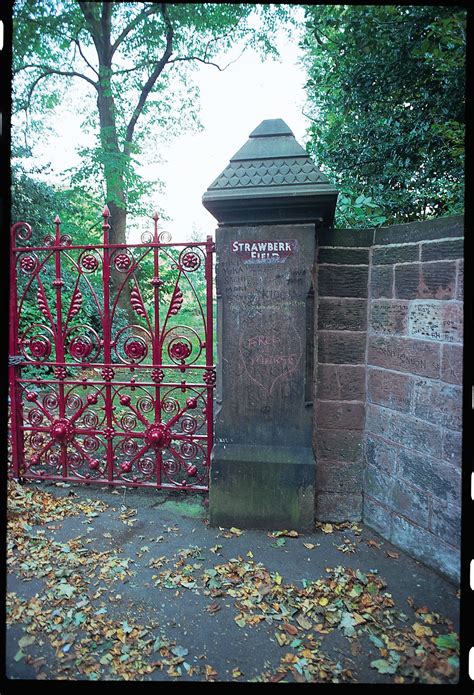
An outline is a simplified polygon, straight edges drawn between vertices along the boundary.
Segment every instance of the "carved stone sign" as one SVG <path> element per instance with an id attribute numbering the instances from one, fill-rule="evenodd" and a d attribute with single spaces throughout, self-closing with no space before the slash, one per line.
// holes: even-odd
<path id="1" fill-rule="evenodd" d="M 241 258 L 245 264 L 254 263 L 284 263 L 287 258 L 295 253 L 298 249 L 298 243 L 296 239 L 288 240 L 239 240 L 235 239 L 231 241 L 231 252 Z"/>

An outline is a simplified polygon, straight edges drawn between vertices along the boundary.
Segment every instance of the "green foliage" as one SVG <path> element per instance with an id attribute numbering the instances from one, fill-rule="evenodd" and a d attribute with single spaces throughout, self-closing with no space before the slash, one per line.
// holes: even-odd
<path id="1" fill-rule="evenodd" d="M 442 6 L 357 5 L 305 5 L 306 29 L 303 45 L 308 76 L 306 87 L 312 121 L 307 149 L 341 190 L 335 221 L 340 226 L 368 226 L 462 213 L 464 192 L 465 25 L 467 12 L 462 8 Z"/>
<path id="2" fill-rule="evenodd" d="M 82 164 L 73 176 L 71 183 L 117 207 L 111 212 L 116 221 L 115 240 L 125 240 L 125 216 L 119 212 L 143 213 L 142 198 L 150 194 L 151 184 L 141 176 L 138 165 L 139 154 L 157 151 L 157 139 L 198 127 L 198 91 L 191 78 L 192 70 L 204 63 L 223 69 L 215 62 L 216 56 L 236 47 L 254 46 L 267 53 L 275 53 L 272 36 L 280 19 L 288 12 L 284 7 L 268 5 L 212 3 L 82 2 L 71 0 L 17 0 L 14 7 L 13 73 L 14 131 L 20 128 L 19 116 L 25 113 L 26 130 L 41 132 L 41 122 L 47 112 L 57 107 L 73 83 L 88 87 L 92 100 L 84 98 L 78 107 L 85 115 L 84 125 L 95 138 L 93 146 L 81 150 Z"/>

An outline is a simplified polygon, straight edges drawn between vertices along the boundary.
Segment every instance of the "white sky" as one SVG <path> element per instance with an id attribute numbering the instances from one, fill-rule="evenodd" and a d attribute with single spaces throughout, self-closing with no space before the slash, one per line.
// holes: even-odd
<path id="1" fill-rule="evenodd" d="M 201 119 L 204 130 L 200 133 L 177 138 L 163 151 L 163 156 L 169 160 L 166 164 L 157 166 L 157 176 L 166 181 L 166 196 L 163 202 L 165 210 L 174 220 L 166 225 L 175 238 L 184 234 L 195 225 L 204 235 L 213 234 L 217 221 L 202 207 L 201 198 L 207 188 L 228 164 L 229 160 L 247 140 L 249 135 L 264 119 L 281 118 L 289 125 L 298 141 L 303 144 L 309 120 L 301 114 L 305 97 L 303 90 L 305 75 L 296 62 L 299 55 L 297 45 L 285 43 L 281 46 L 282 62 L 267 60 L 263 63 L 255 54 L 247 53 L 221 73 L 209 66 L 202 66 L 198 77 L 201 93 Z"/>
<path id="2" fill-rule="evenodd" d="M 297 140 L 304 146 L 306 129 L 310 122 L 302 113 L 305 99 L 303 85 L 306 78 L 303 69 L 298 63 L 301 53 L 298 47 L 298 37 L 296 31 L 289 40 L 283 33 L 279 39 L 280 60 L 263 59 L 249 49 L 234 63 L 221 73 L 214 66 L 200 65 L 193 77 L 200 89 L 200 119 L 204 129 L 199 133 L 181 135 L 160 146 L 160 162 L 145 168 L 146 174 L 165 183 L 164 192 L 151 205 L 158 204 L 171 219 L 161 225 L 171 233 L 174 241 L 185 241 L 195 229 L 204 237 L 214 233 L 217 222 L 204 208 L 201 201 L 203 193 L 227 165 L 230 158 L 247 140 L 250 133 L 266 118 L 282 118 L 292 130 Z M 51 164 L 52 172 L 45 176 L 47 181 L 59 180 L 65 169 L 77 163 L 76 146 L 88 143 L 79 126 L 84 115 L 76 114 L 69 108 L 63 115 L 56 112 L 53 123 L 55 132 L 48 142 L 35 148 L 37 159 Z M 74 84 L 76 89 L 75 102 L 82 86 Z M 225 65 L 228 59 L 224 57 L 219 63 Z M 128 241 L 135 241 L 134 235 Z"/>

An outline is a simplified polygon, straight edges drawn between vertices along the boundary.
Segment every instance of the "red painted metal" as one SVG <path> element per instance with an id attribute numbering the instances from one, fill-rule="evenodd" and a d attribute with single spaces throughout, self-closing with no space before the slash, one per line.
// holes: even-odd
<path id="1" fill-rule="evenodd" d="M 12 477 L 165 488 L 207 490 L 213 435 L 213 394 L 215 383 L 213 344 L 213 242 L 210 236 L 206 242 L 172 244 L 164 232 L 158 232 L 158 214 L 153 215 L 154 232 L 145 232 L 138 244 L 113 244 L 109 243 L 110 213 L 106 205 L 103 211 L 103 243 L 98 245 L 74 244 L 69 236 L 61 233 L 61 219 L 54 218 L 55 234 L 46 236 L 41 244 L 33 243 L 32 227 L 21 221 L 11 228 L 10 364 L 9 371 L 12 464 L 9 473 Z M 84 307 L 93 304 L 93 321 Z M 186 314 L 187 324 L 180 320 Z"/>

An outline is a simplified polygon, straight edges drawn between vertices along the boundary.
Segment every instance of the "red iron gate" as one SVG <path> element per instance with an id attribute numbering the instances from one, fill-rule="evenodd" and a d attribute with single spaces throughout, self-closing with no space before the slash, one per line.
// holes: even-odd
<path id="1" fill-rule="evenodd" d="M 22 221 L 11 227 L 10 363 L 9 370 L 11 437 L 10 477 L 42 479 L 178 489 L 207 490 L 213 435 L 213 394 L 214 390 L 212 264 L 214 246 L 211 236 L 203 243 L 172 244 L 158 229 L 158 215 L 154 216 L 154 231 L 143 233 L 140 244 L 109 244 L 109 209 L 103 208 L 103 244 L 75 246 L 68 235 L 61 233 L 59 216 L 55 221 L 55 235 L 47 235 L 40 245 L 33 240 L 31 227 Z"/>

